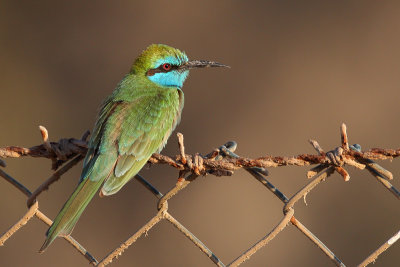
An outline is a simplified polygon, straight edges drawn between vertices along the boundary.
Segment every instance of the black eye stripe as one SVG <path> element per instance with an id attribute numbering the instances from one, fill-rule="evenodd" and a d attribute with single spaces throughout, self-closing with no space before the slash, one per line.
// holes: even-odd
<path id="1" fill-rule="evenodd" d="M 147 76 L 152 76 L 157 73 L 166 73 L 171 71 L 176 70 L 180 67 L 177 65 L 170 64 L 171 68 L 169 70 L 165 70 L 162 66 L 166 63 L 162 64 L 158 67 L 153 69 L 149 69 L 146 73 Z"/>

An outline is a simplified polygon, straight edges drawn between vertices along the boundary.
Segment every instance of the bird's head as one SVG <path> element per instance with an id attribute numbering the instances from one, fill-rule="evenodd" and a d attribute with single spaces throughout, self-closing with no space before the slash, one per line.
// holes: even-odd
<path id="1" fill-rule="evenodd" d="M 201 60 L 197 60 L 189 61 L 186 54 L 175 48 L 166 45 L 158 44 L 153 44 L 146 48 L 133 64 L 131 72 L 140 75 L 144 75 L 151 81 L 159 85 L 169 87 L 176 87 L 181 88 L 189 73 L 189 70 L 193 68 L 216 67 L 229 67 L 226 65 L 216 62 Z"/>

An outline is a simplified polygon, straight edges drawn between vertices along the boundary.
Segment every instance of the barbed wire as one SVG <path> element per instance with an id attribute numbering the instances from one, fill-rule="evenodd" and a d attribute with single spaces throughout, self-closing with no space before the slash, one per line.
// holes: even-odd
<path id="1" fill-rule="evenodd" d="M 400 156 L 400 149 L 390 149 L 374 148 L 363 152 L 360 145 L 349 145 L 345 124 L 341 124 L 341 145 L 326 153 L 314 139 L 309 142 L 319 154 L 302 154 L 291 157 L 280 157 L 266 156 L 254 159 L 241 157 L 234 153 L 238 144 L 231 141 L 203 156 L 198 153 L 191 155 L 185 154 L 183 134 L 177 133 L 180 154 L 173 157 L 154 153 L 147 163 L 152 164 L 166 164 L 179 170 L 178 183 L 164 195 L 139 174 L 133 177 L 158 198 L 156 215 L 131 236 L 99 261 L 93 256 L 70 235 L 63 238 L 68 242 L 93 265 L 104 266 L 110 263 L 149 230 L 162 220 L 166 220 L 182 233 L 212 261 L 218 266 L 238 266 L 248 259 L 277 236 L 290 222 L 312 242 L 337 266 L 345 266 L 343 262 L 320 240 L 294 216 L 294 205 L 303 198 L 322 181 L 335 172 L 341 175 L 346 182 L 351 178 L 344 166 L 348 165 L 362 170 L 366 169 L 390 192 L 400 200 L 400 192 L 388 181 L 393 179 L 393 174 L 379 165 L 373 160 L 383 160 L 392 159 Z M 200 240 L 168 212 L 168 200 L 185 188 L 199 176 L 211 174 L 218 176 L 229 176 L 239 169 L 244 169 L 283 202 L 283 217 L 271 231 L 231 262 L 226 265 Z M 0 247 L 4 244 L 9 238 L 34 217 L 49 225 L 53 224 L 51 220 L 39 210 L 37 198 L 42 192 L 46 190 L 64 174 L 83 159 L 87 151 L 87 139 L 89 132 L 85 133 L 81 139 L 62 139 L 58 142 L 50 142 L 48 132 L 45 127 L 39 126 L 44 144 L 28 148 L 12 146 L 0 148 L 0 158 L 15 158 L 27 156 L 47 158 L 51 160 L 54 173 L 33 192 L 0 168 L 0 176 L 28 197 L 27 202 L 28 211 L 8 230 L 0 236 Z M 314 179 L 288 199 L 283 193 L 266 179 L 268 173 L 267 168 L 286 166 L 308 166 L 314 164 L 318 165 L 307 171 L 307 177 Z M 365 266 L 376 260 L 379 255 L 385 251 L 400 238 L 400 230 L 391 237 L 376 250 L 362 261 L 358 266 Z M 5 162 L 0 159 L 0 167 L 6 167 Z"/>

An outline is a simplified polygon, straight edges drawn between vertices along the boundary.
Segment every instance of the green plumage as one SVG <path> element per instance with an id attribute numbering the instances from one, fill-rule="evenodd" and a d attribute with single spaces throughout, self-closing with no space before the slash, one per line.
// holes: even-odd
<path id="1" fill-rule="evenodd" d="M 186 55 L 177 49 L 163 45 L 151 45 L 137 58 L 133 65 L 130 73 L 125 76 L 114 91 L 103 103 L 90 140 L 79 184 L 56 217 L 52 225 L 47 232 L 47 238 L 40 250 L 42 252 L 50 245 L 57 236 L 65 236 L 70 234 L 82 213 L 96 192 L 100 190 L 100 195 L 111 195 L 117 192 L 141 170 L 153 153 L 158 152 L 164 147 L 171 133 L 179 121 L 184 101 L 184 96 L 181 88 L 190 68 L 212 66 L 224 66 L 218 63 L 202 61 L 189 62 Z"/>

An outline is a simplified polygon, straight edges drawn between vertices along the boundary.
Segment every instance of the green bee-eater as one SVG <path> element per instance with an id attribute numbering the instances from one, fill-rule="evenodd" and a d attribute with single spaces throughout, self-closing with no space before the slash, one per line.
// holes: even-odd
<path id="1" fill-rule="evenodd" d="M 207 67 L 228 67 L 217 62 L 205 61 L 189 61 L 185 53 L 177 49 L 164 45 L 158 45 L 150 45 L 133 63 L 130 73 L 125 76 L 114 91 L 103 103 L 88 145 L 88 151 L 83 166 L 80 182 L 57 216 L 47 232 L 47 237 L 39 252 L 43 252 L 54 240 L 58 236 L 65 236 L 70 234 L 82 213 L 99 188 L 101 197 L 114 194 L 118 191 L 141 170 L 153 153 L 158 152 L 164 147 L 171 133 L 179 122 L 184 103 L 183 84 L 189 73 L 189 69 Z"/>

